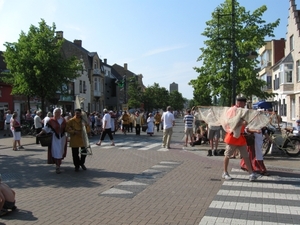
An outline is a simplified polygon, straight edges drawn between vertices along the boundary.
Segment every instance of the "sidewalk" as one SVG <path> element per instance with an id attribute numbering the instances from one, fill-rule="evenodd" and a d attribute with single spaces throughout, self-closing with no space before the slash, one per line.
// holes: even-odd
<path id="1" fill-rule="evenodd" d="M 283 223 L 285 216 L 296 220 L 299 214 L 298 207 L 300 196 L 300 190 L 299 171 L 296 170 L 296 166 L 284 167 L 287 158 L 283 157 L 279 159 L 271 177 L 262 177 L 259 181 L 250 183 L 245 172 L 240 171 L 238 166 L 239 160 L 235 159 L 230 161 L 231 174 L 235 179 L 231 181 L 224 181 L 221 177 L 223 169 L 223 156 L 206 157 L 208 145 L 197 147 L 183 147 L 183 121 L 177 118 L 169 152 L 161 148 L 161 131 L 152 137 L 144 133 L 139 137 L 132 133 L 124 135 L 119 132 L 114 136 L 116 146 L 110 146 L 107 138 L 101 147 L 93 147 L 93 155 L 86 158 L 87 171 L 74 172 L 70 147 L 66 158 L 62 161 L 62 174 L 55 174 L 55 166 L 46 164 L 46 148 L 35 144 L 35 137 L 29 136 L 23 137 L 21 141 L 26 150 L 12 151 L 11 144 L 12 138 L 5 138 L 0 134 L 0 159 L 2 179 L 16 191 L 18 211 L 4 217 L 0 219 L 0 225 L 44 224 L 49 225 L 55 224 L 68 225 L 74 224 L 105 225 L 168 225 L 227 224 L 246 224 L 245 220 L 239 222 L 239 217 L 244 216 L 253 224 L 263 221 Z M 255 205 L 265 208 L 269 213 L 263 211 L 259 213 L 252 210 Z M 93 137 L 90 143 L 95 143 L 99 137 Z M 280 209 L 275 207 L 283 207 L 282 210 L 287 210 L 276 214 Z M 263 219 L 262 214 L 271 216 Z M 253 197 L 258 194 L 262 197 Z M 290 164 L 295 163 L 288 160 Z"/>
<path id="2" fill-rule="evenodd" d="M 295 157 L 291 157 L 287 155 L 282 153 L 283 154 L 271 154 L 273 155 L 267 154 L 269 155 L 264 156 L 264 162 L 267 168 L 271 169 L 272 170 L 286 170 L 291 171 L 300 172 L 300 156 Z M 189 146 L 188 147 L 184 147 L 183 146 L 184 150 L 190 151 L 203 157 L 207 155 L 207 151 L 211 149 L 209 144 L 203 144 L 201 145 L 197 145 L 193 147 Z M 218 150 L 224 149 L 225 151 L 225 143 L 221 141 L 220 140 Z M 213 156 L 212 158 L 223 160 L 223 156 Z M 230 162 L 235 161 L 239 163 L 240 159 L 236 158 L 238 159 L 232 159 Z"/>

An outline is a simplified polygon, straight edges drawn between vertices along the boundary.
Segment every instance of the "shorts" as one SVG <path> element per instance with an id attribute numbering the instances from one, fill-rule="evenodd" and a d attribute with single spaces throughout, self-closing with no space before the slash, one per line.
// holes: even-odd
<path id="1" fill-rule="evenodd" d="M 5 201 L 4 205 L 3 206 L 4 209 L 11 209 L 15 207 L 15 202 L 11 202 Z"/>
<path id="2" fill-rule="evenodd" d="M 185 136 L 186 134 L 188 138 L 188 136 L 193 136 L 193 128 L 185 128 Z"/>
<path id="3" fill-rule="evenodd" d="M 232 145 L 226 144 L 225 152 L 224 155 L 229 158 L 234 154 L 236 150 L 239 150 L 240 154 L 242 158 L 249 158 L 248 151 L 247 152 L 247 147 L 246 145 L 240 146 L 236 145 Z"/>
<path id="4" fill-rule="evenodd" d="M 208 129 L 208 139 L 210 140 L 215 138 L 218 139 L 220 138 L 220 129 L 216 130 Z"/>

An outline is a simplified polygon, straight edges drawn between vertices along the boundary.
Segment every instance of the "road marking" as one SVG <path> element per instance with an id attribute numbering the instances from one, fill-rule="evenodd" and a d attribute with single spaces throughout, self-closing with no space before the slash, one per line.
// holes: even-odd
<path id="1" fill-rule="evenodd" d="M 270 225 L 277 224 L 299 224 L 300 218 L 300 208 L 299 204 L 300 196 L 300 182 L 298 177 L 264 176 L 253 182 L 249 182 L 249 175 L 245 172 L 239 169 L 233 169 L 230 173 L 234 180 L 225 180 L 221 188 L 216 195 L 205 213 L 205 215 L 200 221 L 199 225 L 226 224 L 266 224 Z"/>
<path id="2" fill-rule="evenodd" d="M 147 184 L 138 182 L 130 181 L 127 181 L 123 182 L 117 185 L 122 185 L 127 186 L 125 185 L 131 186 L 138 185 L 136 186 L 145 185 L 149 185 Z"/>
<path id="3" fill-rule="evenodd" d="M 102 194 L 123 194 L 121 195 L 126 194 L 133 194 L 133 192 L 123 190 L 115 188 L 112 188 L 108 190 L 101 193 Z"/>
<path id="4" fill-rule="evenodd" d="M 140 173 L 135 175 L 132 180 L 124 181 L 116 185 L 112 188 L 101 193 L 98 195 L 104 195 L 113 197 L 132 198 L 137 194 L 141 192 L 151 184 L 161 178 L 177 166 L 181 164 L 181 162 L 167 161 L 163 161 L 156 165 L 155 165 L 148 169 Z M 117 186 L 119 188 L 114 188 Z M 172 166 L 169 165 L 174 165 Z M 151 168 L 156 168 L 154 169 Z M 127 189 L 125 190 L 122 189 Z"/>

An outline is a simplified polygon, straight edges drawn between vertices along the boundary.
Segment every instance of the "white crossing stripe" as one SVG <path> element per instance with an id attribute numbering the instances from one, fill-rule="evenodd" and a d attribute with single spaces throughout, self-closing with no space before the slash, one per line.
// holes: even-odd
<path id="1" fill-rule="evenodd" d="M 121 182 L 121 183 L 117 185 L 130 186 L 140 186 L 149 185 L 147 184 L 138 182 L 130 181 L 123 181 L 125 182 Z"/>
<path id="2" fill-rule="evenodd" d="M 237 197 L 235 196 L 243 197 L 258 198 L 273 199 L 292 200 L 300 200 L 300 195 L 284 193 L 275 193 L 265 192 L 267 193 L 261 192 L 254 192 L 235 190 L 225 190 L 221 189 L 217 194 L 219 196 L 232 196 Z"/>
<path id="3" fill-rule="evenodd" d="M 122 190 L 116 188 L 112 188 L 108 190 L 101 193 L 102 194 L 133 194 L 133 192 Z"/>
<path id="4" fill-rule="evenodd" d="M 172 164 L 176 165 L 180 164 L 180 162 L 166 161 L 161 161 L 160 164 Z"/>
<path id="5" fill-rule="evenodd" d="M 295 224 L 291 222 L 297 220 L 300 215 L 300 204 L 296 203 L 300 201 L 300 187 L 299 185 L 300 179 L 297 177 L 265 176 L 260 177 L 257 181 L 249 182 L 249 174 L 239 169 L 232 169 L 231 173 L 233 180 L 225 180 L 222 185 L 221 189 L 218 191 L 216 200 L 212 201 L 209 207 L 209 211 L 200 221 L 199 225 L 240 224 L 252 225 L 261 224 L 265 225 L 284 224 Z M 281 215 L 277 218 L 274 218 L 260 217 L 255 220 L 251 220 L 251 217 L 255 217 L 256 214 L 260 216 L 263 215 Z M 239 212 L 227 217 L 220 217 L 223 215 L 218 212 L 226 213 L 227 212 Z M 248 217 L 247 219 L 239 219 L 239 214 L 242 214 Z M 246 200 L 251 198 L 251 203 Z M 281 200 L 285 203 L 280 204 Z M 236 202 L 232 200 L 236 198 Z"/>
<path id="6" fill-rule="evenodd" d="M 171 166 L 159 165 L 155 165 L 150 168 L 174 168 Z"/>
<path id="7" fill-rule="evenodd" d="M 259 182 L 259 180 L 263 180 L 262 179 L 261 177 L 258 181 L 252 182 L 244 182 L 242 183 L 238 182 L 234 182 L 234 180 L 227 181 L 227 179 L 223 184 L 223 186 L 228 186 L 245 187 L 251 187 L 268 189 L 277 190 L 275 189 L 283 190 L 281 189 L 292 190 L 299 190 L 299 185 L 298 187 L 294 185 L 286 184 L 281 184 L 269 183 Z M 272 180 L 274 179 L 269 179 Z"/>
<path id="8" fill-rule="evenodd" d="M 141 173 L 157 173 L 162 172 L 157 170 L 152 169 L 148 169 L 146 170 L 145 170 Z"/>
<path id="9" fill-rule="evenodd" d="M 170 150 L 165 148 L 161 148 L 156 151 L 164 151 L 165 152 Z"/>
<path id="10" fill-rule="evenodd" d="M 258 224 L 269 225 L 293 225 L 295 224 L 285 223 L 280 223 L 270 222 L 262 221 L 264 222 L 259 221 L 249 220 L 238 219 L 230 218 L 218 217 L 204 216 L 199 224 L 200 225 L 220 225 L 218 224 L 226 225 L 230 225 L 234 224 L 239 225 L 254 225 Z"/>
<path id="11" fill-rule="evenodd" d="M 300 207 L 292 206 L 293 207 L 281 205 L 275 205 L 263 204 L 255 203 L 235 202 L 214 201 L 213 200 L 209 208 L 217 208 L 221 209 L 246 211 L 249 212 L 249 211 L 253 212 L 257 212 L 278 213 L 286 213 L 295 215 L 299 215 L 300 209 Z"/>
<path id="12" fill-rule="evenodd" d="M 146 145 L 145 147 L 137 149 L 140 150 L 149 150 L 150 149 L 158 146 L 162 144 L 159 143 L 153 143 L 155 144 Z"/>

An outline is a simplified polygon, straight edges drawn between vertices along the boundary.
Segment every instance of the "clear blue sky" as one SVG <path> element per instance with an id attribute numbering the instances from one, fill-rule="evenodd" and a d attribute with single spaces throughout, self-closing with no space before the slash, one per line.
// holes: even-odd
<path id="1" fill-rule="evenodd" d="M 151 86 L 155 82 L 169 90 L 169 84 L 174 82 L 179 84 L 179 90 L 185 98 L 193 99 L 193 88 L 187 84 L 191 79 L 195 79 L 199 75 L 192 69 L 201 65 L 197 60 L 201 53 L 199 48 L 203 46 L 204 37 L 200 35 L 206 27 L 206 21 L 211 20 L 211 14 L 217 6 L 226 1 L 224 0 L 116 0 L 28 0 L 23 1 L 17 0 L 0 0 L 0 50 L 5 51 L 4 42 L 17 42 L 21 31 L 27 33 L 31 24 L 38 27 L 42 17 L 50 27 L 55 22 L 58 31 L 63 31 L 66 39 L 70 41 L 77 39 L 82 40 L 83 47 L 89 51 L 97 52 L 101 59 L 106 58 L 110 65 L 116 63 L 122 66 L 127 63 L 128 69 L 136 74 L 143 74 L 143 81 L 146 86 Z M 275 39 L 285 38 L 289 4 L 289 0 L 236 0 L 250 12 L 265 4 L 269 8 L 263 18 L 268 22 L 274 22 L 277 18 L 281 19 L 280 26 L 275 29 Z M 297 0 L 298 5 L 300 0 Z"/>

